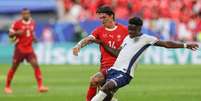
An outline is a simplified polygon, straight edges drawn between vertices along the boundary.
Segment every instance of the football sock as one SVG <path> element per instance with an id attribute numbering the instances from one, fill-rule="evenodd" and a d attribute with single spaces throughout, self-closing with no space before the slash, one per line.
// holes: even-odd
<path id="1" fill-rule="evenodd" d="M 42 85 L 42 75 L 39 67 L 35 68 L 34 69 L 35 77 L 37 81 L 38 87 L 41 87 Z"/>
<path id="2" fill-rule="evenodd" d="M 15 73 L 15 70 L 12 68 L 11 67 L 8 71 L 6 81 L 6 87 L 10 87 L 11 82 Z"/>
<path id="3" fill-rule="evenodd" d="M 91 101 L 103 101 L 104 99 L 107 95 L 107 94 L 102 91 L 99 91 L 97 95 L 93 97 Z"/>
<path id="4" fill-rule="evenodd" d="M 91 85 L 88 89 L 86 99 L 86 101 L 91 101 L 92 98 L 96 95 L 97 87 L 91 87 Z"/>

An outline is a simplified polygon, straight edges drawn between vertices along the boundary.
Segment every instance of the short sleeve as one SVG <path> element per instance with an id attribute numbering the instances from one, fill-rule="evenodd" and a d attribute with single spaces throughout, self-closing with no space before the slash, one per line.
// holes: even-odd
<path id="1" fill-rule="evenodd" d="M 99 39 L 99 30 L 96 28 L 92 33 L 90 36 L 92 36 L 96 39 Z"/>
<path id="2" fill-rule="evenodd" d="M 10 32 L 14 32 L 18 30 L 19 28 L 20 30 L 20 26 L 18 22 L 16 22 L 18 21 L 14 22 L 11 24 L 11 28 L 9 30 Z"/>

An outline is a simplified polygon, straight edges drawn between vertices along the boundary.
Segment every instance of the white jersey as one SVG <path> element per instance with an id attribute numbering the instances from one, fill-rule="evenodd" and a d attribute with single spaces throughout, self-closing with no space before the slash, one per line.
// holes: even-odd
<path id="1" fill-rule="evenodd" d="M 144 51 L 151 45 L 152 45 L 158 41 L 159 40 L 155 37 L 146 35 L 142 35 L 138 37 L 131 38 L 130 39 L 129 34 L 124 40 L 121 46 L 122 48 L 113 66 L 113 67 L 110 68 L 121 71 L 128 74 L 133 77 L 134 75 L 134 71 L 139 60 L 139 58 Z"/>

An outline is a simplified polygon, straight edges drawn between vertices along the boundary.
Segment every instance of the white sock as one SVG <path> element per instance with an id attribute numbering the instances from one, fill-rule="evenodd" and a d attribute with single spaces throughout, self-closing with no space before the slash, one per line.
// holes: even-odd
<path id="1" fill-rule="evenodd" d="M 107 95 L 107 94 L 102 91 L 99 91 L 97 95 L 96 93 L 96 96 L 93 97 L 91 101 L 103 101 L 104 99 Z"/>

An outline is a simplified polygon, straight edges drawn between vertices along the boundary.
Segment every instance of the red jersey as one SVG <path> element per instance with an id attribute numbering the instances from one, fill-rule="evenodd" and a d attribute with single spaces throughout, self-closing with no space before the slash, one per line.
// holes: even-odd
<path id="1" fill-rule="evenodd" d="M 14 32 L 20 30 L 22 31 L 22 34 L 18 35 L 16 35 L 16 41 L 15 48 L 17 48 L 20 52 L 25 53 L 29 53 L 33 51 L 32 44 L 34 38 L 34 34 L 35 24 L 34 20 L 30 19 L 29 21 L 25 22 L 25 21 L 21 19 L 16 21 L 15 21 L 12 25 L 10 29 L 10 32 Z"/>
<path id="2" fill-rule="evenodd" d="M 128 31 L 126 27 L 120 24 L 116 24 L 116 27 L 113 29 L 108 29 L 103 26 L 101 26 L 97 28 L 93 31 L 92 36 L 93 36 L 97 39 L 104 41 L 102 42 L 109 46 L 113 48 L 118 49 L 122 43 L 124 39 L 128 34 Z M 99 48 L 100 48 L 101 56 L 101 67 L 100 69 L 101 71 L 109 68 L 113 65 L 116 60 L 116 57 L 113 56 L 104 49 L 103 46 L 100 45 Z"/>

